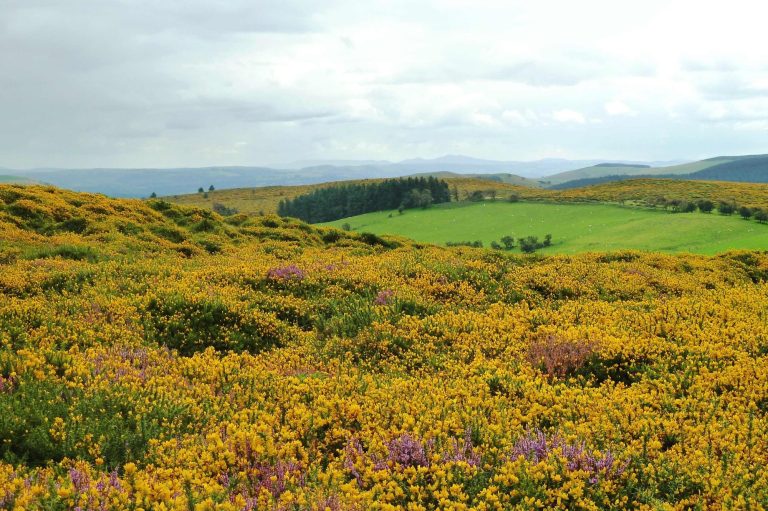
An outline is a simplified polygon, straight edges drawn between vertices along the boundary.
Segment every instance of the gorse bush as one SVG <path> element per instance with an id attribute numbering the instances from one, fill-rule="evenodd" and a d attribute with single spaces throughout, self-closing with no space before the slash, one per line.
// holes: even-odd
<path id="1" fill-rule="evenodd" d="M 314 227 L 277 216 L 221 215 L 165 202 L 117 200 L 42 187 L 0 186 L 0 506 L 6 509 L 356 510 L 367 509 L 475 510 L 540 509 L 763 509 L 768 501 L 768 397 L 767 253 L 738 250 L 712 257 L 625 252 L 550 257 L 416 244 L 405 240 Z M 521 242 L 502 238 L 500 247 Z"/>

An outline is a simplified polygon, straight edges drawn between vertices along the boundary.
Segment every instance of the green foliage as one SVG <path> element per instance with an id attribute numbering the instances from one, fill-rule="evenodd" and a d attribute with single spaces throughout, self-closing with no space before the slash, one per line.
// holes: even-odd
<path id="1" fill-rule="evenodd" d="M 184 431 L 192 422 L 192 417 L 184 407 L 165 402 L 155 402 L 150 412 L 142 415 L 135 412 L 136 399 L 131 396 L 129 391 L 116 386 L 110 393 L 103 391 L 88 393 L 80 388 L 49 380 L 41 381 L 31 377 L 23 377 L 11 393 L 0 392 L 0 458 L 11 463 L 24 462 L 32 466 L 42 466 L 68 458 L 96 461 L 88 447 L 94 442 L 99 442 L 101 455 L 111 467 L 117 467 L 128 461 L 136 461 L 143 464 L 143 456 L 151 439 L 160 437 L 162 430 L 168 430 L 170 424 L 176 424 Z"/>
<path id="2" fill-rule="evenodd" d="M 395 248 L 400 245 L 394 241 L 387 240 L 375 234 L 368 232 L 360 233 L 360 240 L 364 243 L 368 245 L 375 246 L 381 246 L 385 248 Z"/>
<path id="3" fill-rule="evenodd" d="M 700 200 L 697 202 L 697 206 L 701 212 L 706 213 L 710 213 L 714 208 L 714 204 L 711 200 L 703 199 L 705 200 Z"/>
<path id="4" fill-rule="evenodd" d="M 736 204 L 732 202 L 720 202 L 718 205 L 718 212 L 723 215 L 732 215 L 736 210 Z"/>
<path id="5" fill-rule="evenodd" d="M 99 260 L 99 254 L 93 247 L 84 245 L 58 245 L 60 246 L 48 247 L 39 249 L 30 253 L 26 258 L 31 259 L 58 258 L 81 261 L 95 262 Z"/>
<path id="6" fill-rule="evenodd" d="M 217 213 L 223 216 L 232 216 L 238 213 L 237 209 L 232 207 L 228 207 L 225 205 L 218 202 L 214 202 L 212 206 L 212 210 Z"/>
<path id="7" fill-rule="evenodd" d="M 753 213 L 752 209 L 745 206 L 741 206 L 738 211 L 740 216 L 745 219 L 748 219 L 752 217 Z"/>
<path id="8" fill-rule="evenodd" d="M 389 179 L 379 182 L 355 183 L 316 189 L 309 193 L 290 199 L 282 199 L 278 206 L 278 215 L 298 218 L 311 223 L 326 222 L 346 217 L 370 212 L 397 209 L 401 211 L 410 208 L 426 208 L 431 205 L 450 201 L 450 194 L 447 182 L 431 177 Z"/>
<path id="9" fill-rule="evenodd" d="M 270 321 L 264 317 L 254 317 L 245 310 L 235 310 L 224 302 L 215 298 L 206 299 L 200 298 L 191 299 L 175 293 L 151 298 L 146 307 L 145 326 L 148 337 L 158 343 L 177 350 L 184 355 L 190 355 L 196 352 L 205 350 L 209 346 L 221 351 L 249 351 L 255 353 L 281 345 L 280 335 L 282 330 L 276 319 Z"/>

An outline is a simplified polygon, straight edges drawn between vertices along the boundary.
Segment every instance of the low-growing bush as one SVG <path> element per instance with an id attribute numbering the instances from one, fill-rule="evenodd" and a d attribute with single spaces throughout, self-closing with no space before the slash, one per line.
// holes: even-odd
<path id="1" fill-rule="evenodd" d="M 541 369 L 547 376 L 555 378 L 562 378 L 576 374 L 597 351 L 596 343 L 585 340 L 573 341 L 564 339 L 551 334 L 540 337 L 532 342 L 526 354 L 526 360 L 532 365 Z"/>

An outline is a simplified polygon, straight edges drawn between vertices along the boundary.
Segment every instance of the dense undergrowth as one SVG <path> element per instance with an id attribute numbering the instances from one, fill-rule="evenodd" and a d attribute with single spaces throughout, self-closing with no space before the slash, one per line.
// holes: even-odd
<path id="1" fill-rule="evenodd" d="M 523 257 L 476 249 L 446 249 L 313 227 L 276 217 L 230 217 L 156 202 L 122 201 L 46 188 L 0 187 L 0 508 L 17 509 L 551 509 L 766 509 L 768 495 L 768 253 L 734 252 L 715 257 L 673 256 L 627 252 L 562 257 Z"/>

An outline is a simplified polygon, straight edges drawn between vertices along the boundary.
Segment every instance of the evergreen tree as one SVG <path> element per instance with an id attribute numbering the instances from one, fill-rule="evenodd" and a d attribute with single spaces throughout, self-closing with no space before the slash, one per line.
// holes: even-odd
<path id="1" fill-rule="evenodd" d="M 447 182 L 431 177 L 413 177 L 387 180 L 377 183 L 363 183 L 349 184 L 319 189 L 294 198 L 281 200 L 277 209 L 278 215 L 295 217 L 311 223 L 325 222 L 375 211 L 398 209 L 401 213 L 404 209 L 417 207 L 426 208 L 435 203 L 449 202 L 452 196 Z"/>

